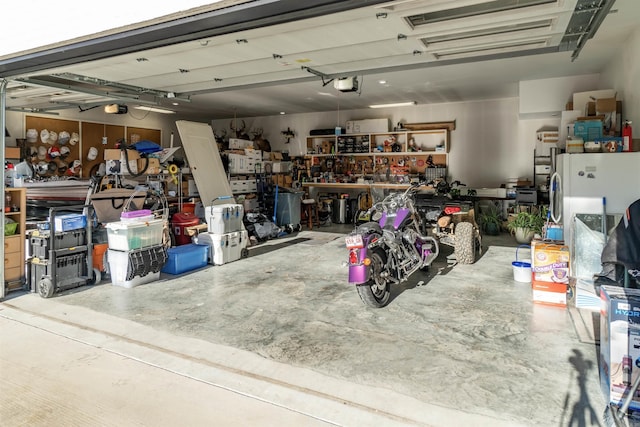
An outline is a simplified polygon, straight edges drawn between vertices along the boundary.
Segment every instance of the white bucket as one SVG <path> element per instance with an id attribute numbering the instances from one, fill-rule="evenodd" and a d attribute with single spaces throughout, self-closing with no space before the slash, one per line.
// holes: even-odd
<path id="1" fill-rule="evenodd" d="M 525 283 L 531 283 L 532 276 L 531 263 L 518 260 L 518 252 L 520 248 L 530 248 L 530 246 L 524 245 L 520 245 L 516 250 L 516 260 L 512 263 L 514 278 L 515 281 Z"/>

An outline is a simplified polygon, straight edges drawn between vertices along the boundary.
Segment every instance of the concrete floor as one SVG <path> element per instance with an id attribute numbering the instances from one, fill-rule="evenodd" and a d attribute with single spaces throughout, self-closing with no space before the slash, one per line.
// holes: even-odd
<path id="1" fill-rule="evenodd" d="M 409 281 L 395 289 L 391 303 L 385 309 L 367 309 L 346 281 L 346 252 L 341 236 L 352 228 L 348 226 L 334 226 L 271 241 L 252 249 L 248 259 L 220 266 L 213 266 L 178 277 L 163 275 L 158 282 L 129 289 L 113 286 L 107 281 L 92 287 L 81 287 L 45 300 L 33 294 L 11 295 L 0 306 L 1 348 L 0 421 L 4 426 L 33 425 L 148 425 L 153 426 L 244 425 L 313 426 L 317 425 L 540 426 L 599 426 L 605 403 L 599 388 L 597 346 L 578 332 L 574 310 L 532 304 L 530 285 L 514 282 L 511 263 L 515 258 L 515 243 L 510 235 L 483 238 L 486 251 L 476 265 L 447 265 L 448 247 L 428 274 L 416 273 Z"/>

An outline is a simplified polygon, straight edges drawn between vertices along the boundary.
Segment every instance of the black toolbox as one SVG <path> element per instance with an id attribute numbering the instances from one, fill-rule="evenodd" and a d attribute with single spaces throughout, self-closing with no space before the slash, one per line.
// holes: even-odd
<path id="1" fill-rule="evenodd" d="M 91 275 L 88 270 L 87 255 L 87 251 L 82 251 L 74 254 L 55 257 L 55 269 L 51 260 L 33 258 L 29 260 L 30 267 L 29 274 L 30 290 L 33 292 L 38 292 L 37 285 L 44 278 L 50 278 L 57 289 L 65 289 L 83 285 L 87 283 L 87 277 Z"/>
<path id="2" fill-rule="evenodd" d="M 66 249 L 87 245 L 86 234 L 86 228 L 54 233 L 53 239 L 51 237 L 51 231 L 34 230 L 29 237 L 29 249 L 30 256 L 42 259 L 49 259 L 51 250 Z M 53 247 L 50 247 L 52 240 L 53 242 Z"/>

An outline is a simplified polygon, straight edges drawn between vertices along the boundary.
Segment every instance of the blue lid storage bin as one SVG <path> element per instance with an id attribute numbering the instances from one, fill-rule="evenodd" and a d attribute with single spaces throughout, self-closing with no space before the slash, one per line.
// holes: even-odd
<path id="1" fill-rule="evenodd" d="M 168 259 L 161 270 L 163 273 L 174 274 L 180 274 L 206 266 L 208 262 L 209 245 L 197 244 L 192 243 L 167 249 Z"/>

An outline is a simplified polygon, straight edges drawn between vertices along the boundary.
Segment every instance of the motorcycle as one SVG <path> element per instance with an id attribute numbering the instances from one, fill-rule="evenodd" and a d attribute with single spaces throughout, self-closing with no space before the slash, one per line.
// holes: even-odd
<path id="1" fill-rule="evenodd" d="M 437 184 L 421 182 L 413 184 L 404 192 L 391 193 L 380 202 L 373 205 L 368 214 L 372 221 L 361 224 L 352 233 L 345 237 L 346 246 L 349 252 L 349 283 L 355 285 L 360 297 L 365 304 L 377 308 L 385 307 L 389 302 L 391 285 L 407 281 L 412 274 L 419 270 L 427 270 L 440 253 L 440 243 L 453 246 L 458 263 L 475 263 L 475 254 L 481 249 L 480 234 L 469 202 L 453 201 L 445 195 L 453 188 L 445 181 Z M 418 194 L 419 190 L 426 185 L 437 190 L 436 194 Z"/>
<path id="2" fill-rule="evenodd" d="M 372 218 L 380 217 L 378 221 L 371 221 L 358 226 L 354 232 L 345 237 L 346 246 L 349 251 L 349 283 L 355 285 L 362 302 L 372 307 L 379 308 L 386 306 L 389 302 L 391 285 L 406 281 L 414 272 L 428 267 L 439 255 L 439 244 L 437 239 L 421 233 L 422 221 L 414 203 L 414 195 L 425 183 L 413 183 L 406 191 L 390 194 L 372 207 Z"/>

